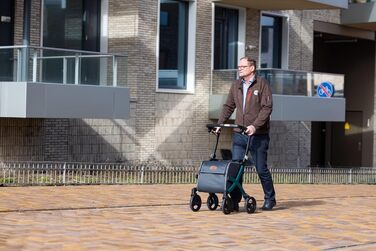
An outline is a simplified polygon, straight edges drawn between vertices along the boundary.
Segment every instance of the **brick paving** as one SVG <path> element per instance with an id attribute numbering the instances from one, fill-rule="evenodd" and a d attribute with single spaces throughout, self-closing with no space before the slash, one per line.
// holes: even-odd
<path id="1" fill-rule="evenodd" d="M 240 212 L 224 215 L 221 210 L 209 211 L 204 204 L 199 212 L 192 212 L 189 208 L 190 189 L 195 185 L 106 185 L 100 186 L 34 187 L 0 187 L 0 250 L 229 250 L 233 248 L 237 250 L 376 250 L 376 186 L 372 185 L 276 185 L 278 205 L 273 211 L 265 212 L 258 209 L 254 214 L 247 214 L 242 207 Z M 258 206 L 262 206 L 262 192 L 259 184 L 245 185 L 245 190 L 257 199 Z M 206 194 L 200 193 L 202 200 L 206 201 Z"/>

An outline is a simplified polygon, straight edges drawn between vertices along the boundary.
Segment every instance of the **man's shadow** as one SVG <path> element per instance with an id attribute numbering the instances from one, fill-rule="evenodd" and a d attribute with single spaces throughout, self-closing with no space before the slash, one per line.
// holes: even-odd
<path id="1" fill-rule="evenodd" d="M 284 210 L 296 207 L 305 207 L 321 205 L 325 204 L 326 202 L 322 200 L 290 200 L 286 201 L 277 201 L 277 203 L 276 207 L 273 208 L 273 212 L 275 210 Z"/>

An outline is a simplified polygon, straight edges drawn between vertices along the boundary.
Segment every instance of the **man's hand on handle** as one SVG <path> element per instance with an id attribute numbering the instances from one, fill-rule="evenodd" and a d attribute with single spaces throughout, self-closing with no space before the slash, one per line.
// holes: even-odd
<path id="1" fill-rule="evenodd" d="M 215 127 L 212 129 L 212 133 L 216 135 L 220 134 L 221 130 L 221 127 Z"/>
<path id="2" fill-rule="evenodd" d="M 245 133 L 250 136 L 254 134 L 256 132 L 256 128 L 252 125 L 250 125 L 247 127 L 247 131 L 246 129 Z"/>

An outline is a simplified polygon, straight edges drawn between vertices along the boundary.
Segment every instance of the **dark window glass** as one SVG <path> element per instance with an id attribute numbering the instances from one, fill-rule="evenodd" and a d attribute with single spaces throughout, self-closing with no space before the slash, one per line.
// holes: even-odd
<path id="1" fill-rule="evenodd" d="M 282 17 L 273 16 L 267 15 L 262 15 L 261 22 L 262 27 L 261 42 L 261 68 L 281 68 L 281 60 L 282 38 Z"/>
<path id="2" fill-rule="evenodd" d="M 159 63 L 159 88 L 174 89 L 186 89 L 187 48 L 188 18 L 188 2 L 184 1 L 162 1 L 160 7 L 160 24 Z"/>
<path id="3" fill-rule="evenodd" d="M 8 46 L 13 45 L 14 21 L 14 1 L 8 0 L 0 0 L 0 15 L 2 19 L 0 22 L 0 46 Z M 13 49 L 0 49 L 0 81 L 13 81 L 13 65 L 14 61 L 13 60 L 14 54 Z"/>
<path id="4" fill-rule="evenodd" d="M 44 0 L 43 31 L 43 46 L 49 47 L 80 50 L 93 51 L 99 51 L 100 47 L 99 38 L 100 40 L 100 0 Z M 80 57 L 80 84 L 99 84 L 99 58 L 88 58 Z M 63 67 L 63 58 L 57 59 L 43 60 L 43 82 L 53 82 L 62 83 L 63 75 L 62 71 Z M 73 58 L 67 58 L 67 83 L 74 83 L 74 71 L 75 67 Z M 64 56 L 64 53 L 51 51 L 45 51 L 43 56 Z"/>
<path id="5" fill-rule="evenodd" d="M 239 10 L 235 9 L 227 8 L 216 6 L 215 9 L 215 21 L 214 44 L 214 69 L 235 69 L 237 65 L 238 35 L 239 14 Z"/>

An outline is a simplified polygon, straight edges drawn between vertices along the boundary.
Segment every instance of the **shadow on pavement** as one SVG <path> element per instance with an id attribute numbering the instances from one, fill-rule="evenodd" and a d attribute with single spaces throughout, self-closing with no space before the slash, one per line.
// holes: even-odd
<path id="1" fill-rule="evenodd" d="M 325 204 L 325 202 L 321 200 L 294 200 L 290 201 L 287 201 L 277 202 L 277 205 L 274 209 L 273 207 L 273 211 L 276 210 L 283 210 L 296 207 L 307 207 L 312 206 L 321 205 Z"/>

